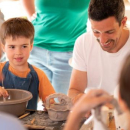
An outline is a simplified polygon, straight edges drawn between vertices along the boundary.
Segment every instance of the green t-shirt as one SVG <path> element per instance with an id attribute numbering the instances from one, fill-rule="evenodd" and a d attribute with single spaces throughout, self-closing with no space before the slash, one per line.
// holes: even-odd
<path id="1" fill-rule="evenodd" d="M 37 18 L 32 21 L 33 25 L 34 25 L 35 31 L 34 46 L 36 46 L 47 49 L 53 51 L 62 51 L 60 52 L 68 51 L 72 51 L 74 46 L 75 41 L 77 38 L 79 36 L 85 32 L 86 32 L 86 27 L 88 16 L 88 9 L 89 1 L 91 0 L 35 0 L 36 10 L 37 14 Z"/>

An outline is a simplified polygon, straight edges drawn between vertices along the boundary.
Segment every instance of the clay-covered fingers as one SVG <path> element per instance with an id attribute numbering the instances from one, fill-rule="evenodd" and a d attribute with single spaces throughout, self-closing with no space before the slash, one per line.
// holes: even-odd
<path id="1" fill-rule="evenodd" d="M 93 97 L 95 97 L 96 95 L 96 97 L 104 95 L 109 95 L 107 92 L 101 89 L 93 89 L 88 92 L 88 96 Z"/>
<path id="2" fill-rule="evenodd" d="M 96 97 L 95 97 L 92 99 L 93 105 L 92 104 L 93 108 L 100 105 L 105 105 L 105 104 L 110 102 L 113 98 L 109 95 L 104 95 Z"/>
<path id="3" fill-rule="evenodd" d="M 0 88 L 0 96 L 6 97 L 10 96 L 9 95 L 6 89 L 5 89 L 1 87 Z"/>

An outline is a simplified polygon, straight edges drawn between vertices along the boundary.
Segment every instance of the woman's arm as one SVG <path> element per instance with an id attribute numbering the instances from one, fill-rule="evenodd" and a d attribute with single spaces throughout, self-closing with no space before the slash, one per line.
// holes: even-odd
<path id="1" fill-rule="evenodd" d="M 29 19 L 30 20 L 32 16 L 35 12 L 35 7 L 34 0 L 20 0 L 21 3 L 23 7 L 27 13 L 27 15 Z"/>

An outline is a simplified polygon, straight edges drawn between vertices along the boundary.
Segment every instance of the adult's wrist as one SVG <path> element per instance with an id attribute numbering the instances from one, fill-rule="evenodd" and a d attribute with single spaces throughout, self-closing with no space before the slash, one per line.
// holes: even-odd
<path id="1" fill-rule="evenodd" d="M 80 93 L 78 94 L 77 94 L 73 100 L 74 105 L 85 93 Z"/>

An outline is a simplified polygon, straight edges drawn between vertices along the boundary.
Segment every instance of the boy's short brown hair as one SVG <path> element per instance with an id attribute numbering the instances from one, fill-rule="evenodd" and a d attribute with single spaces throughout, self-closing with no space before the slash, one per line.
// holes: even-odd
<path id="1" fill-rule="evenodd" d="M 28 38 L 30 38 L 30 43 L 33 43 L 34 35 L 34 28 L 31 22 L 30 23 L 27 19 L 23 18 L 13 18 L 9 19 L 3 23 L 0 29 L 0 40 L 2 44 L 5 44 L 5 40 L 6 38 L 11 36 L 14 40 L 15 39 L 18 37 L 22 36 Z"/>

